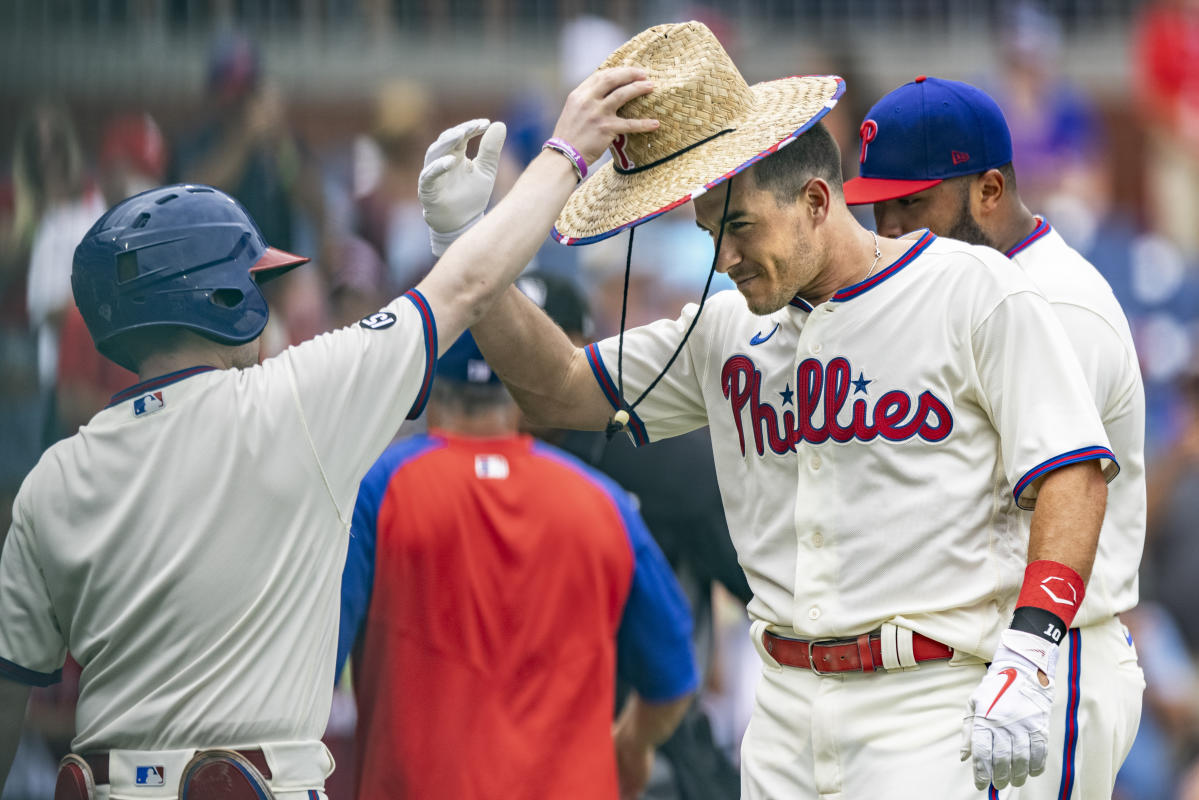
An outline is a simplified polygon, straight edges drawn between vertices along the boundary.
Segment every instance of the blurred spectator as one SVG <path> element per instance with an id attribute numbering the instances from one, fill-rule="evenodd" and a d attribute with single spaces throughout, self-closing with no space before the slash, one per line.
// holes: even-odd
<path id="1" fill-rule="evenodd" d="M 59 433 L 71 435 L 107 404 L 113 394 L 137 382 L 136 376 L 98 353 L 79 313 L 72 302 L 63 314 L 57 368 L 56 416 Z M 163 182 L 167 157 L 165 141 L 158 126 L 148 113 L 118 115 L 109 121 L 102 132 L 97 169 L 97 175 L 105 207 L 109 207 L 128 197 L 159 185 Z"/>
<path id="2" fill-rule="evenodd" d="M 354 323 L 383 307 L 399 292 L 391 288 L 385 265 L 373 246 L 364 239 L 350 234 L 343 234 L 337 238 L 338 245 L 330 260 L 333 266 L 330 282 L 331 319 L 334 327 L 340 327 Z"/>
<path id="3" fill-rule="evenodd" d="M 1198 722 L 1196 685 L 1197 673 L 1174 619 L 1164 608 L 1152 602 L 1142 602 L 1136 609 L 1121 615 L 1136 644 L 1139 660 L 1145 674 L 1146 688 L 1140 724 L 1134 744 L 1119 773 L 1113 797 L 1117 800 L 1199 800 L 1189 794 L 1179 794 L 1180 764 L 1185 764 L 1193 752 Z"/>
<path id="4" fill-rule="evenodd" d="M 1133 100 L 1138 102 L 1149 132 L 1147 163 L 1147 219 L 1156 231 L 1170 237 L 1191 257 L 1199 255 L 1199 227 L 1194 223 L 1199 215 L 1199 0 L 1155 0 L 1142 8 L 1134 31 Z"/>
<path id="5" fill-rule="evenodd" d="M 106 205 L 110 207 L 126 198 L 163 184 L 167 163 L 166 141 L 153 117 L 145 112 L 120 115 L 110 120 L 103 129 L 98 162 L 98 178 Z"/>
<path id="6" fill-rule="evenodd" d="M 299 145 L 288 129 L 284 99 L 279 88 L 263 79 L 260 54 L 256 44 L 244 35 L 227 31 L 213 39 L 208 58 L 205 109 L 208 119 L 178 139 L 169 173 L 169 182 L 184 181 L 216 186 L 237 198 L 257 222 L 266 239 L 285 249 L 294 250 L 294 205 L 303 159 Z"/>
<path id="7" fill-rule="evenodd" d="M 1182 422 L 1178 436 L 1170 446 L 1149 464 L 1147 508 L 1147 564 L 1150 568 L 1147 580 L 1151 594 L 1178 620 L 1182 635 L 1191 651 L 1199 653 L 1199 583 L 1194 579 L 1199 572 L 1199 537 L 1194 522 L 1199 518 L 1199 371 L 1193 364 L 1183 375 L 1180 389 Z"/>
<path id="8" fill-rule="evenodd" d="M 1015 165 L 1020 177 L 1020 195 L 1034 212 L 1053 214 L 1046 206 L 1061 194 L 1084 200 L 1090 196 L 1090 183 L 1102 173 L 1101 164 L 1104 153 L 1104 133 L 1101 119 L 1091 100 L 1060 73 L 1062 34 L 1060 22 L 1037 3 L 1025 0 L 1003 6 L 1000 24 L 999 69 L 992 73 L 1000 82 L 992 88 L 1011 130 Z"/>
<path id="9" fill-rule="evenodd" d="M 371 135 L 359 137 L 355 144 L 353 192 L 358 204 L 360 234 L 385 259 L 391 283 L 401 292 L 416 284 L 432 266 L 434 260 L 430 252 L 428 234 L 417 198 L 417 182 L 427 145 L 432 139 L 429 127 L 429 118 L 432 108 L 427 92 L 416 84 L 404 80 L 384 84 L 376 95 Z"/>
<path id="10" fill-rule="evenodd" d="M 44 446 L 58 437 L 53 413 L 60 330 L 64 316 L 73 305 L 70 278 L 74 249 L 92 224 L 104 211 L 103 200 L 98 191 L 87 184 L 83 157 L 74 126 L 65 107 L 55 103 L 43 102 L 36 106 L 19 127 L 14 158 L 14 173 L 18 194 L 18 213 L 32 213 L 33 224 L 26 285 L 26 309 L 30 326 L 37 336 L 37 369 L 42 415 L 41 425 L 32 428 L 40 434 L 39 446 Z"/>
<path id="11" fill-rule="evenodd" d="M 233 195 L 247 208 L 268 241 L 283 249 L 313 255 L 319 269 L 303 271 L 295 280 L 267 286 L 265 292 L 272 309 L 271 324 L 264 336 L 264 358 L 286 347 L 330 329 L 325 270 L 329 267 L 322 248 L 328 245 L 323 190 L 319 168 L 289 126 L 285 101 L 280 88 L 264 78 L 260 52 L 255 42 L 243 34 L 227 31 L 214 38 L 208 57 L 205 109 L 208 119 L 178 139 L 168 171 L 168 180 L 212 185 Z"/>

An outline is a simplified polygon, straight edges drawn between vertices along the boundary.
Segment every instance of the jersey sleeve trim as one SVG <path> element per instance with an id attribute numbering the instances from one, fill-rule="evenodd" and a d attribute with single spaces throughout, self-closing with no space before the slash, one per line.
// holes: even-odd
<path id="1" fill-rule="evenodd" d="M 586 345 L 585 352 L 595 378 L 604 395 L 614 410 L 619 410 L 622 405 L 614 382 L 604 363 L 597 343 Z M 630 418 L 629 425 L 635 445 L 639 446 L 650 443 L 644 423 L 633 409 L 627 409 Z"/>
<path id="2" fill-rule="evenodd" d="M 1025 510 L 1032 510 L 1034 505 L 1023 497 L 1029 486 L 1052 471 L 1067 465 L 1084 461 L 1097 459 L 1109 462 L 1102 465 L 1105 479 L 1109 482 L 1118 474 L 1120 468 L 1113 452 L 1106 447 L 1087 447 L 1065 453 L 1041 463 L 1026 473 L 1017 483 L 1013 491 L 1013 495 L 1018 507 Z"/>
<path id="3" fill-rule="evenodd" d="M 44 687 L 60 682 L 62 677 L 62 668 L 50 673 L 43 673 L 28 669 L 6 659 L 0 657 L 0 676 L 22 684 L 38 687 Z"/>
<path id="4" fill-rule="evenodd" d="M 436 323 L 430 306 L 422 294 L 417 289 L 411 289 L 403 295 L 415 305 L 421 315 L 425 338 L 426 348 L 426 367 L 420 390 L 410 410 L 407 415 L 407 419 L 412 420 L 417 418 L 422 414 L 429 397 L 433 379 L 438 350 L 438 345 Z"/>

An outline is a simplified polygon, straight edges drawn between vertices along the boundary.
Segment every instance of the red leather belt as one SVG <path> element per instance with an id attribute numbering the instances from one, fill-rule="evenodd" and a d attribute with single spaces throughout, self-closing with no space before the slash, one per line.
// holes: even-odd
<path id="1" fill-rule="evenodd" d="M 809 669 L 818 674 L 853 671 L 872 672 L 883 668 L 882 643 L 878 633 L 863 634 L 855 638 L 812 640 L 799 640 L 780 636 L 765 630 L 762 639 L 765 650 L 781 664 L 802 669 Z M 913 654 L 916 662 L 950 659 L 953 654 L 953 648 L 917 633 L 912 633 Z"/>
<path id="2" fill-rule="evenodd" d="M 107 753 L 101 753 L 82 756 L 92 770 L 94 783 L 98 785 L 109 783 L 109 757 Z M 265 755 L 261 749 L 256 748 L 235 751 L 245 758 L 268 780 L 273 776 L 266 759 Z"/>

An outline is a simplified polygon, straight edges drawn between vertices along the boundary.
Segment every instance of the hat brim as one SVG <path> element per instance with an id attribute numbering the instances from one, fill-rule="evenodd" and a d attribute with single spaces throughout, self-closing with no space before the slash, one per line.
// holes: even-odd
<path id="1" fill-rule="evenodd" d="M 264 253 L 250 269 L 251 274 L 260 284 L 282 275 L 288 271 L 309 261 L 308 257 L 299 256 L 273 247 L 267 247 Z"/>
<path id="2" fill-rule="evenodd" d="M 844 183 L 844 196 L 848 205 L 859 205 L 876 203 L 908 196 L 925 190 L 941 183 L 944 179 L 910 180 L 857 177 Z"/>
<path id="3" fill-rule="evenodd" d="M 838 76 L 799 76 L 760 83 L 750 87 L 754 100 L 753 111 L 731 131 L 642 172 L 620 174 L 610 161 L 594 173 L 571 195 L 552 232 L 555 240 L 567 245 L 583 245 L 598 242 L 686 203 L 790 143 L 828 113 L 845 92 L 845 82 Z"/>

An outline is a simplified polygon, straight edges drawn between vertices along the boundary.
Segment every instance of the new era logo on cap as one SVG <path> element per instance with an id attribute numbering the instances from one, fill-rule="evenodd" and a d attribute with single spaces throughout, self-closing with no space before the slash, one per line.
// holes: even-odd
<path id="1" fill-rule="evenodd" d="M 860 129 L 860 176 L 845 183 L 845 199 L 850 205 L 877 202 L 906 196 L 929 188 L 948 178 L 980 173 L 1010 163 L 1012 159 L 1011 136 L 999 105 L 982 90 L 962 82 L 920 76 L 881 98 L 868 113 Z"/>

